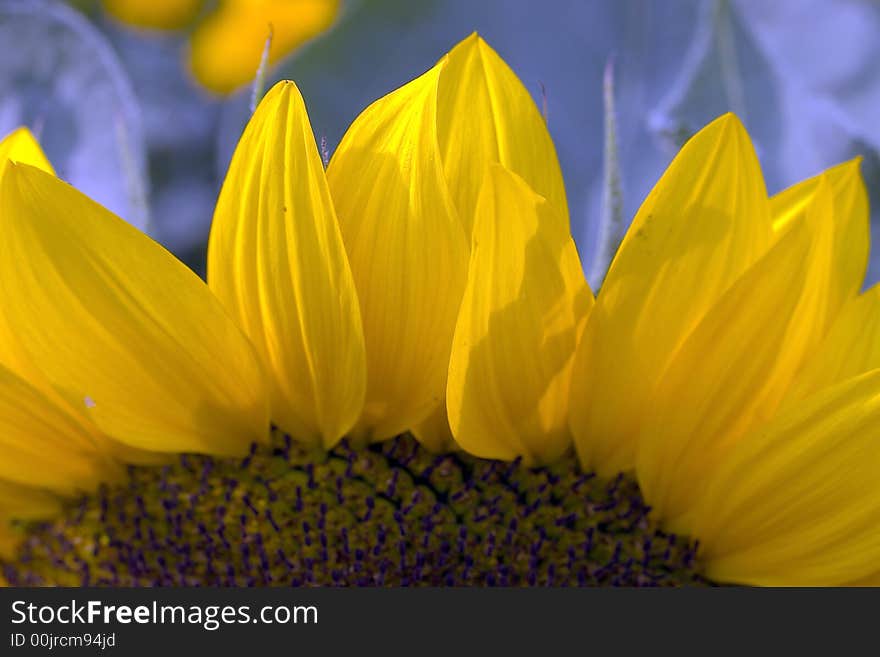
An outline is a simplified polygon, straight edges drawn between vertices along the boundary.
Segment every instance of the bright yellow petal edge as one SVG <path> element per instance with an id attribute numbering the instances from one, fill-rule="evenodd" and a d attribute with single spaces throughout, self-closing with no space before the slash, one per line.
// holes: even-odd
<path id="1" fill-rule="evenodd" d="M 58 179 L 27 165 L 9 164 L 0 185 L 0 291 L 6 303 L 0 325 L 0 343 L 26 360 L 73 406 L 80 409 L 106 433 L 136 448 L 169 452 L 189 451 L 235 455 L 245 453 L 250 442 L 265 439 L 268 422 L 263 374 L 251 345 L 199 278 L 151 239 Z"/>
<path id="2" fill-rule="evenodd" d="M 832 243 L 831 250 L 829 304 L 830 310 L 828 320 L 832 320 L 841 306 L 862 288 L 868 264 L 870 235 L 868 196 L 859 171 L 861 161 L 859 157 L 830 168 L 819 175 L 801 182 L 777 194 L 770 199 L 774 234 L 779 235 L 793 222 L 803 217 L 820 182 L 824 180 L 830 188 L 832 207 L 828 216 L 833 227 L 830 237 Z M 828 327 L 827 323 L 819 327 L 824 333 Z"/>
<path id="3" fill-rule="evenodd" d="M 563 223 L 568 226 L 568 211 L 563 179 L 556 152 L 545 122 L 530 93 L 507 64 L 476 32 L 455 46 L 441 61 L 442 67 L 438 80 L 436 121 L 438 142 L 449 192 L 468 238 L 472 230 L 477 199 L 490 165 L 499 164 L 523 179 L 534 191 L 557 207 Z M 429 418 L 409 428 L 419 441 L 428 448 L 437 451 L 453 447 L 454 441 L 447 419 L 445 401 L 440 403 Z"/>
<path id="4" fill-rule="evenodd" d="M 724 450 L 745 433 L 773 417 L 804 364 L 820 344 L 831 314 L 838 314 L 832 302 L 837 287 L 832 271 L 835 226 L 832 186 L 821 176 L 802 216 L 787 229 L 776 245 L 740 278 L 705 315 L 675 354 L 643 415 L 645 429 L 638 447 L 637 472 L 643 492 L 657 515 L 673 523 L 699 495 L 704 478 L 710 476 L 716 459 L 724 459 Z"/>
<path id="5" fill-rule="evenodd" d="M 132 463 L 145 464 L 162 462 L 164 459 L 155 453 L 136 449 L 122 444 L 102 434 L 84 416 L 77 412 L 81 408 L 78 402 L 74 408 L 69 408 L 65 401 L 27 361 L 20 359 L 11 341 L 7 341 L 0 346 L 0 369 L 15 368 L 19 376 L 27 379 L 27 384 L 35 390 L 39 390 L 40 402 L 36 406 L 51 405 L 59 405 L 75 415 L 79 430 L 87 436 L 86 441 L 92 450 L 104 453 L 100 457 L 108 462 L 116 458 Z M 54 173 L 53 168 L 34 136 L 26 127 L 20 127 L 10 133 L 0 141 L 0 178 L 10 162 L 32 165 L 50 174 Z M 60 436 L 71 435 L 56 428 Z M 19 402 L 24 406 L 29 406 L 24 402 Z M 118 474 L 118 467 L 113 470 Z M 11 370 L 9 375 L 14 376 Z"/>
<path id="6" fill-rule="evenodd" d="M 512 460 L 520 456 L 528 466 L 558 461 L 572 446 L 568 423 L 569 388 L 574 347 L 593 301 L 566 220 L 555 206 L 533 192 L 521 178 L 494 164 L 489 170 L 477 204 L 468 280 L 456 327 L 451 356 L 447 391 L 449 422 L 456 442 L 467 451 L 480 457 Z"/>
<path id="7" fill-rule="evenodd" d="M 563 226 L 569 226 L 564 186 L 552 140 L 530 94 L 506 64 L 476 33 L 458 44 L 430 71 L 370 106 L 351 126 L 328 167 L 328 177 L 360 298 L 368 360 L 368 380 L 365 414 L 354 433 L 381 440 L 409 428 L 427 447 L 437 450 L 450 446 L 452 437 L 443 412 L 448 356 L 467 269 L 467 256 L 477 193 L 490 164 L 500 162 L 557 205 Z M 426 198 L 416 204 L 406 190 L 420 187 Z M 420 320 L 404 316 L 408 313 L 424 315 Z M 408 335 L 395 338 L 404 328 Z"/>
<path id="8" fill-rule="evenodd" d="M 874 370 L 814 394 L 737 444 L 714 469 L 710 484 L 697 501 L 690 522 L 694 535 L 700 538 L 707 575 L 716 580 L 762 585 L 841 585 L 877 576 L 880 551 L 880 536 L 876 530 L 880 516 L 880 490 L 876 484 L 880 463 L 880 447 L 877 440 L 877 427 L 880 422 L 880 370 Z"/>
<path id="9" fill-rule="evenodd" d="M 293 82 L 280 82 L 266 95 L 252 117 L 235 151 L 215 212 L 208 249 L 208 284 L 253 342 L 270 379 L 272 418 L 281 428 L 305 443 L 330 448 L 347 433 L 362 414 L 366 384 L 366 356 L 358 298 L 321 160 L 301 95 Z"/>
<path id="10" fill-rule="evenodd" d="M 544 120 L 530 93 L 507 63 L 475 32 L 455 46 L 445 57 L 445 65 L 440 73 L 437 101 L 437 134 L 448 184 L 462 222 L 469 232 L 473 224 L 476 204 L 487 170 L 492 163 L 500 164 L 523 179 L 534 191 L 555 205 L 568 222 L 568 209 L 564 184 L 556 150 Z"/>
<path id="11" fill-rule="evenodd" d="M 347 130 L 326 171 L 360 304 L 367 358 L 367 388 L 363 415 L 352 432 L 357 440 L 383 440 L 394 436 L 427 419 L 443 401 L 453 332 L 467 272 L 468 240 L 449 191 L 439 151 L 436 122 L 438 78 L 446 62 L 442 62 L 428 72 L 369 106 Z"/>
<path id="12" fill-rule="evenodd" d="M 0 176 L 1 178 L 8 162 L 12 161 L 37 167 L 49 173 L 54 174 L 54 169 L 32 133 L 25 127 L 20 127 L 7 134 L 0 142 Z"/>
<path id="13" fill-rule="evenodd" d="M 29 382 L 10 368 L 14 363 L 7 344 L 0 351 L 0 445 L 3 455 L 0 465 L 0 554 L 10 554 L 21 538 L 21 533 L 7 526 L 10 519 L 31 519 L 44 517 L 59 509 L 62 497 L 92 490 L 101 481 L 120 481 L 123 472 L 113 453 L 126 450 L 112 441 L 101 436 L 89 426 L 88 421 L 70 412 L 52 391 L 41 389 L 39 383 Z M 15 130 L 0 140 L 0 181 L 11 162 L 31 164 L 51 174 L 54 170 L 36 140 L 27 128 L 22 127 Z"/>
<path id="14" fill-rule="evenodd" d="M 745 129 L 733 115 L 726 115 L 710 123 L 687 142 L 641 206 L 614 259 L 598 295 L 575 358 L 572 392 L 571 426 L 581 463 L 607 477 L 633 467 L 643 411 L 673 354 L 712 304 L 767 248 L 772 240 L 769 205 L 761 170 Z"/>
<path id="15" fill-rule="evenodd" d="M 81 413 L 82 405 L 80 399 L 71 407 L 33 366 L 28 359 L 17 352 L 15 340 L 8 340 L 0 345 L 0 367 L 11 368 L 42 396 L 37 406 L 47 404 L 59 406 L 76 418 L 77 432 L 82 433 L 91 450 L 101 453 L 100 459 L 108 463 L 117 458 L 130 463 L 147 464 L 155 464 L 165 461 L 164 457 L 154 452 L 140 450 L 123 444 L 103 434 Z M 54 173 L 52 166 L 31 132 L 26 128 L 20 127 L 9 134 L 0 141 L 0 178 L 10 162 L 32 165 L 50 174 Z M 61 435 L 71 435 L 67 431 L 55 429 Z M 113 468 L 114 472 L 118 475 L 118 468 Z"/>
<path id="16" fill-rule="evenodd" d="M 632 427 L 632 433 L 607 433 L 596 438 L 578 426 L 576 391 L 572 398 L 573 426 L 581 455 L 609 472 L 623 465 L 605 445 L 612 438 L 621 439 L 635 457 L 637 478 L 654 517 L 664 527 L 700 540 L 700 557 L 708 576 L 716 581 L 779 585 L 822 585 L 874 581 L 880 549 L 874 528 L 880 511 L 869 481 L 879 472 L 880 445 L 869 437 L 878 423 L 874 407 L 880 389 L 876 375 L 876 290 L 858 296 L 867 254 L 868 203 L 855 161 L 840 165 L 773 198 L 761 197 L 760 171 L 752 165 L 725 179 L 741 185 L 751 169 L 751 203 L 713 202 L 732 192 L 698 182 L 715 177 L 696 166 L 678 167 L 691 152 L 685 148 L 646 202 L 652 221 L 672 209 L 656 207 L 664 186 L 680 185 L 685 211 L 662 218 L 657 239 L 638 222 L 632 227 L 609 274 L 612 286 L 601 290 L 580 348 L 609 366 L 616 386 L 624 387 L 635 370 L 612 371 L 616 356 L 605 356 L 622 330 L 629 340 L 643 332 L 622 360 L 641 367 L 655 362 L 651 386 L 636 378 L 633 388 L 642 394 L 640 406 L 601 406 L 595 398 L 581 397 L 581 403 L 604 416 L 602 428 Z M 670 341 L 659 362 L 650 329 L 663 336 L 661 302 L 676 306 L 678 287 L 663 283 L 684 272 L 692 253 L 711 257 L 728 285 L 700 277 L 695 269 L 683 283 L 707 299 L 702 311 Z M 711 162 L 748 163 L 748 139 L 738 122 L 726 116 L 692 139 Z M 746 261 L 731 254 L 726 237 L 753 225 L 761 236 Z M 575 376 L 594 376 L 590 389 L 603 391 L 608 384 L 602 369 L 588 368 Z M 685 221 L 720 221 L 703 233 L 686 231 Z M 628 330 L 616 310 L 630 304 L 633 327 Z M 638 275 L 647 264 L 657 274 L 651 279 Z M 714 284 L 711 298 L 700 290 Z M 618 328 L 613 334 L 601 322 Z"/>
<path id="17" fill-rule="evenodd" d="M 269 433 L 264 375 L 251 346 L 201 280 L 153 241 L 53 176 L 45 156 L 31 134 L 21 128 L 0 142 L 0 188 L 2 292 L 6 301 L 0 323 L 0 419 L 4 457 L 0 467 L 0 517 L 23 519 L 43 517 L 58 508 L 63 498 L 89 491 L 101 483 L 122 479 L 121 462 L 158 463 L 162 452 L 192 451 L 221 455 L 241 455 Z M 3 549 L 12 549 L 21 536 L 17 529 L 3 528 Z M 35 162 L 43 171 L 21 162 Z"/>
<path id="18" fill-rule="evenodd" d="M 677 520 L 700 495 L 705 481 L 711 479 L 718 461 L 724 460 L 724 448 L 761 420 L 762 389 L 779 364 L 778 357 L 785 347 L 791 319 L 805 286 L 809 240 L 803 226 L 798 226 L 743 275 L 714 305 L 680 348 L 642 413 L 643 428 L 637 449 L 637 476 L 645 498 L 655 515 L 677 532 L 684 531 Z"/>

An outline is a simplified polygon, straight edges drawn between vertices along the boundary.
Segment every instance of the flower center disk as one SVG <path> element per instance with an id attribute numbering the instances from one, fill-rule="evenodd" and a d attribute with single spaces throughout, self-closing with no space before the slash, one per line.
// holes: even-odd
<path id="1" fill-rule="evenodd" d="M 458 454 L 435 455 L 423 450 L 410 436 L 356 450 L 344 443 L 324 456 L 300 449 L 278 434 L 269 447 L 254 448 L 244 461 L 188 456 L 161 468 L 131 467 L 129 482 L 84 498 L 60 520 L 28 527 L 28 536 L 16 561 L 3 564 L 3 574 L 12 585 L 286 585 L 303 586 L 486 585 L 664 585 L 703 584 L 693 543 L 655 530 L 636 484 L 624 475 L 608 482 L 580 471 L 573 456 L 547 468 L 532 468 Z"/>

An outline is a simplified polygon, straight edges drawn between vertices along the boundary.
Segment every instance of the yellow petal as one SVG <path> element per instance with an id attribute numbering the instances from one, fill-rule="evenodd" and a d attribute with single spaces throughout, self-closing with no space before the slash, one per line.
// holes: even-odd
<path id="1" fill-rule="evenodd" d="M 637 473 L 641 489 L 654 514 L 674 531 L 681 532 L 680 520 L 700 496 L 700 491 L 730 444 L 763 417 L 764 391 L 782 366 L 791 366 L 784 358 L 786 342 L 798 327 L 793 320 L 805 289 L 810 234 L 806 224 L 799 224 L 738 280 L 707 314 L 681 347 L 642 413 L 642 429 L 637 452 Z"/>
<path id="2" fill-rule="evenodd" d="M 30 131 L 25 127 L 19 127 L 0 140 L 0 178 L 2 176 L 8 161 L 12 161 L 37 167 L 49 173 L 55 174 L 51 164 L 43 152 L 39 144 Z"/>
<path id="3" fill-rule="evenodd" d="M 833 288 L 834 224 L 830 220 L 833 205 L 830 185 L 824 177 L 820 178 L 801 219 L 788 226 L 783 240 L 739 280 L 704 317 L 679 350 L 659 383 L 643 420 L 643 431 L 638 450 L 638 473 L 641 486 L 656 515 L 673 526 L 699 495 L 700 487 L 728 446 L 754 427 L 772 418 L 808 355 L 812 354 L 821 341 Z"/>
<path id="4" fill-rule="evenodd" d="M 822 178 L 829 184 L 832 197 L 832 207 L 823 221 L 831 223 L 833 234 L 833 264 L 828 317 L 830 321 L 845 302 L 857 294 L 862 287 L 868 262 L 870 233 L 868 198 L 859 169 L 861 157 L 826 170 L 820 175 L 797 184 L 770 198 L 774 232 L 778 234 L 793 222 L 803 217 Z M 827 323 L 822 329 L 828 329 Z"/>
<path id="5" fill-rule="evenodd" d="M 43 401 L 51 404 L 70 417 L 74 417 L 79 431 L 89 436 L 91 441 L 99 446 L 99 450 L 105 453 L 105 457 L 112 457 L 126 462 L 145 465 L 162 463 L 166 460 L 163 455 L 133 448 L 122 444 L 100 433 L 82 412 L 82 400 L 77 400 L 75 406 L 71 407 L 52 388 L 39 373 L 29 366 L 24 368 L 29 377 L 29 383 L 45 397 Z M 34 166 L 54 175 L 54 170 L 32 133 L 26 127 L 20 127 L 0 141 L 0 178 L 2 178 L 7 162 L 13 161 Z M 0 342 L 0 363 L 8 363 L 9 359 L 15 357 L 10 352 L 10 345 Z M 64 435 L 64 431 L 59 432 Z"/>
<path id="6" fill-rule="evenodd" d="M 880 443 L 877 439 L 877 427 L 880 422 L 880 370 L 876 370 L 815 394 L 736 445 L 716 467 L 709 486 L 700 496 L 690 524 L 692 534 L 701 540 L 701 558 L 708 576 L 716 581 L 763 585 L 838 585 L 858 581 L 876 574 L 880 560 L 880 489 L 877 485 L 877 473 L 880 469 Z"/>
<path id="7" fill-rule="evenodd" d="M 437 103 L 438 140 L 451 195 L 467 232 L 471 231 L 478 194 L 489 163 L 499 163 L 520 176 L 538 193 L 555 203 L 567 223 L 568 212 L 564 185 L 555 149 L 543 119 L 531 96 L 512 70 L 484 40 L 475 33 L 455 46 L 444 58 L 445 65 L 440 75 Z M 444 402 L 440 404 L 426 421 L 412 428 L 412 432 L 422 444 L 436 451 L 447 449 L 452 441 Z"/>
<path id="8" fill-rule="evenodd" d="M 80 408 L 111 437 L 135 448 L 169 452 L 188 451 L 235 455 L 245 452 L 252 441 L 266 438 L 268 422 L 264 377 L 253 348 L 200 279 L 155 242 L 59 180 L 28 165 L 9 165 L 0 184 L 0 292 L 5 304 L 0 323 L 0 347 L 14 355 L 12 370 L 28 378 L 27 371 L 39 372 L 72 406 Z"/>
<path id="9" fill-rule="evenodd" d="M 14 559 L 16 550 L 22 539 L 23 535 L 11 526 L 8 519 L 0 515 L 0 558 L 7 559 Z M 0 577 L 0 586 L 6 586 L 9 584 L 1 574 Z"/>
<path id="10" fill-rule="evenodd" d="M 520 456 L 527 465 L 548 463 L 558 458 L 571 447 L 568 412 L 571 365 L 578 336 L 593 300 L 564 216 L 516 175 L 495 164 L 490 168 L 477 207 L 468 280 L 453 342 L 447 391 L 449 422 L 457 443 L 467 451 L 480 457 L 510 460 Z"/>
<path id="11" fill-rule="evenodd" d="M 13 559 L 17 548 L 26 535 L 23 527 L 13 525 L 12 520 L 44 520 L 60 513 L 63 507 L 59 498 L 55 495 L 45 490 L 0 479 L 0 559 Z M 6 584 L 0 575 L 0 587 Z"/>
<path id="12" fill-rule="evenodd" d="M 786 403 L 796 403 L 801 399 L 819 390 L 880 367 L 880 285 L 874 287 L 848 302 L 842 309 L 828 333 L 798 374 L 793 385 L 786 398 Z"/>
<path id="13" fill-rule="evenodd" d="M 360 301 L 367 355 L 367 389 L 364 413 L 355 431 L 361 439 L 379 440 L 396 435 L 424 420 L 443 400 L 453 331 L 466 276 L 468 244 L 447 188 L 436 138 L 436 97 L 442 63 L 420 77 L 369 106 L 350 127 L 330 162 L 327 174 Z"/>
<path id="14" fill-rule="evenodd" d="M 228 93 L 254 80 L 270 30 L 273 36 L 268 61 L 273 64 L 305 42 L 329 28 L 337 16 L 340 6 L 339 0 L 225 0 L 196 29 L 191 40 L 190 63 L 195 77 L 210 90 L 219 93 Z"/>
<path id="15" fill-rule="evenodd" d="M 66 412 L 38 390 L 0 365 L 0 454 L 0 480 L 24 486 L 41 487 L 63 495 L 69 495 L 92 490 L 101 482 L 118 479 L 122 473 L 121 469 L 105 451 L 104 446 L 77 417 Z"/>
<path id="16" fill-rule="evenodd" d="M 582 465 L 608 475 L 633 467 L 635 442 L 640 429 L 641 412 L 672 355 L 714 302 L 769 246 L 771 235 L 768 201 L 759 165 L 745 130 L 736 118 L 727 114 L 707 126 L 688 141 L 640 208 L 613 262 L 596 300 L 575 360 L 572 390 L 572 429 Z"/>
<path id="17" fill-rule="evenodd" d="M 880 586 L 880 570 L 877 570 L 866 576 L 845 583 L 843 586 L 852 587 L 876 587 Z"/>
<path id="18" fill-rule="evenodd" d="M 496 162 L 523 178 L 536 192 L 556 205 L 567 221 L 568 213 L 564 184 L 556 152 L 544 120 L 529 93 L 511 69 L 485 41 L 474 33 L 454 47 L 446 57 L 446 66 L 440 76 L 437 114 L 439 143 L 452 195 L 462 220 L 469 232 L 472 225 L 478 194 L 489 163 Z"/>
<path id="19" fill-rule="evenodd" d="M 263 99 L 245 130 L 234 155 L 215 211 L 208 251 L 208 284 L 253 342 L 270 377 L 272 419 L 281 427 L 305 443 L 331 448 L 350 429 L 361 414 L 366 384 L 366 355 L 357 296 L 321 160 L 300 92 L 292 82 L 279 82 Z"/>
<path id="20" fill-rule="evenodd" d="M 77 400 L 76 407 L 71 407 L 48 385 L 43 377 L 28 366 L 24 368 L 31 379 L 29 382 L 38 392 L 33 393 L 40 396 L 40 402 L 53 405 L 58 413 L 64 413 L 68 418 L 67 422 L 74 422 L 77 426 L 77 431 L 88 436 L 88 440 L 97 445 L 99 450 L 104 452 L 104 459 L 108 461 L 112 458 L 143 465 L 163 463 L 162 455 L 132 448 L 101 434 L 85 416 L 81 414 L 81 400 Z M 31 165 L 54 175 L 54 169 L 31 132 L 25 127 L 19 127 L 0 141 L 0 179 L 9 161 Z M 0 342 L 0 363 L 7 362 L 14 356 L 10 353 L 10 345 Z M 93 483 L 105 480 L 111 475 L 106 472 L 104 477 L 97 477 Z M 65 435 L 65 431 L 55 428 L 61 435 Z"/>
<path id="21" fill-rule="evenodd" d="M 48 518 L 60 512 L 62 508 L 59 498 L 49 492 L 33 487 L 25 486 L 0 479 L 0 518 L 4 517 L 29 520 Z"/>
<path id="22" fill-rule="evenodd" d="M 23 527 L 13 525 L 12 520 L 44 520 L 60 513 L 63 507 L 59 497 L 45 490 L 0 479 L 0 559 L 13 559 L 17 548 L 26 535 Z M 0 577 L 0 586 L 4 585 L 3 577 Z"/>
<path id="23" fill-rule="evenodd" d="M 834 215 L 834 197 L 829 179 L 823 175 L 819 178 L 814 192 L 801 220 L 809 236 L 810 245 L 805 257 L 806 274 L 799 299 L 790 318 L 780 312 L 775 315 L 776 323 L 788 322 L 788 330 L 773 360 L 772 368 L 768 368 L 762 387 L 755 389 L 756 409 L 759 417 L 768 418 L 777 411 L 780 401 L 785 397 L 797 375 L 822 341 L 839 310 L 839 305 L 843 300 L 837 263 L 837 236 Z"/>
<path id="24" fill-rule="evenodd" d="M 436 453 L 442 453 L 456 450 L 456 444 L 449 423 L 445 400 L 435 408 L 428 417 L 411 428 L 410 431 L 420 444 L 430 451 Z"/>
<path id="25" fill-rule="evenodd" d="M 138 27 L 167 30 L 183 28 L 194 20 L 205 0 L 103 0 L 104 10 L 119 21 Z"/>

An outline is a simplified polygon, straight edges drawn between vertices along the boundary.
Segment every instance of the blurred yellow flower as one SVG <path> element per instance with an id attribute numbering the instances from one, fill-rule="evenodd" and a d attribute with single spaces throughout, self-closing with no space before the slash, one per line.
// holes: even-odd
<path id="1" fill-rule="evenodd" d="M 279 83 L 259 105 L 236 150 L 217 205 L 208 252 L 208 283 L 253 340 L 273 381 L 272 417 L 296 438 L 329 448 L 347 433 L 362 441 L 385 440 L 412 428 L 420 441 L 437 450 L 452 446 L 448 418 L 457 443 L 483 457 L 523 458 L 531 464 L 555 459 L 570 447 L 567 412 L 571 360 L 577 336 L 592 301 L 569 230 L 565 193 L 553 145 L 530 95 L 494 51 L 475 34 L 458 45 L 431 70 L 368 107 L 348 129 L 325 174 L 301 96 L 292 82 Z"/>
<path id="2" fill-rule="evenodd" d="M 166 30 L 179 29 L 187 26 L 196 18 L 206 0 L 102 0 L 105 11 L 119 21 L 132 25 L 145 28 Z"/>
<path id="3" fill-rule="evenodd" d="M 190 39 L 190 66 L 197 80 L 211 91 L 223 94 L 232 92 L 253 80 L 259 66 L 267 38 L 271 29 L 272 39 L 268 62 L 272 64 L 330 27 L 340 11 L 341 0 L 220 0 L 216 4 L 201 0 L 102 0 L 107 12 L 124 23 L 151 29 L 179 29 L 195 24 Z"/>

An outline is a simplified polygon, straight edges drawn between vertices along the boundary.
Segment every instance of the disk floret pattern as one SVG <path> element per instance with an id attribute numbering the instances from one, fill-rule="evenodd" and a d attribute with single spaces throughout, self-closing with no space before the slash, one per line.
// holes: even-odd
<path id="1" fill-rule="evenodd" d="M 345 442 L 325 455 L 295 446 L 288 436 L 277 434 L 269 447 L 254 447 L 244 461 L 186 455 L 161 468 L 131 468 L 129 482 L 83 498 L 61 520 L 31 527 L 18 559 L 3 566 L 3 573 L 12 585 L 221 585 L 389 586 L 444 585 L 672 585 L 704 583 L 699 574 L 695 544 L 655 530 L 636 485 L 624 475 L 607 481 L 580 470 L 573 458 L 544 469 L 456 454 L 430 454 L 409 436 L 355 450 Z"/>

